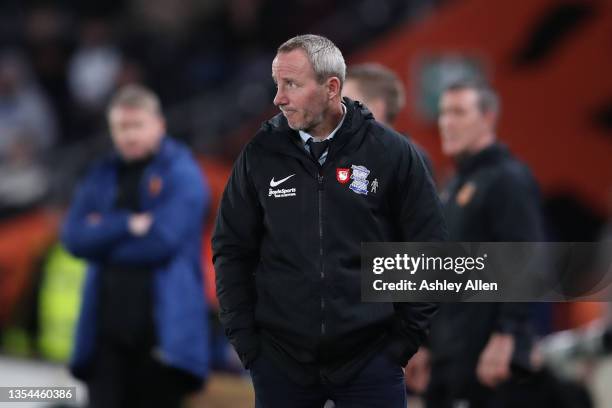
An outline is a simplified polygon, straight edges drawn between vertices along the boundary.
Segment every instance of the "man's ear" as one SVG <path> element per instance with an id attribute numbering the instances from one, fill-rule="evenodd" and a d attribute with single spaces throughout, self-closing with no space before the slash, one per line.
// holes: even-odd
<path id="1" fill-rule="evenodd" d="M 483 113 L 484 118 L 487 124 L 491 129 L 495 129 L 497 122 L 498 118 L 498 114 L 496 112 L 492 111 L 488 111 Z"/>
<path id="2" fill-rule="evenodd" d="M 161 131 L 162 131 L 165 135 L 167 127 L 165 118 L 163 116 L 159 116 L 159 120 L 158 125 Z"/>
<path id="3" fill-rule="evenodd" d="M 331 77 L 327 79 L 326 83 L 328 95 L 328 99 L 332 99 L 336 97 L 336 96 L 341 97 L 341 83 L 339 78 L 337 77 Z"/>

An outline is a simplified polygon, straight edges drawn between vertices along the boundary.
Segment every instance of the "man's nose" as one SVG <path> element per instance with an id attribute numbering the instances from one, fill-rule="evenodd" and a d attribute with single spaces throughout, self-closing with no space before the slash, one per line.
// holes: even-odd
<path id="1" fill-rule="evenodd" d="M 287 99 L 284 93 L 281 88 L 282 87 L 278 87 L 275 97 L 273 102 L 275 106 L 279 106 L 286 105 L 287 103 Z"/>

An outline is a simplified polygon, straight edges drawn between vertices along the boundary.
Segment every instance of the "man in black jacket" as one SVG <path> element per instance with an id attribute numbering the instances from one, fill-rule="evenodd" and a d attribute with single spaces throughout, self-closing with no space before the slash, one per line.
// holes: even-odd
<path id="1" fill-rule="evenodd" d="M 489 86 L 469 81 L 459 81 L 446 88 L 441 97 L 439 123 L 443 152 L 455 160 L 458 172 L 441 195 L 451 241 L 491 242 L 498 241 L 541 241 L 542 235 L 538 188 L 528 168 L 513 157 L 506 147 L 495 141 L 495 126 L 499 111 L 498 97 Z M 427 407 L 504 407 L 502 394 L 515 386 L 512 374 L 530 372 L 531 333 L 529 315 L 531 305 L 510 303 L 461 303 L 441 305 L 439 313 L 432 325 L 430 340 L 430 352 L 421 349 L 407 367 L 407 382 L 418 390 L 427 383 L 418 374 L 427 372 L 422 368 L 431 360 L 431 379 L 427 394 Z M 515 393 L 521 389 L 513 388 Z"/>
<path id="2" fill-rule="evenodd" d="M 251 370 L 258 407 L 320 407 L 329 398 L 339 407 L 406 407 L 402 368 L 423 341 L 436 305 L 429 303 L 365 303 L 361 301 L 360 258 L 361 243 L 377 241 L 433 241 L 446 239 L 446 230 L 433 184 L 414 148 L 405 138 L 376 122 L 369 111 L 360 104 L 340 97 L 346 69 L 340 50 L 327 38 L 311 35 L 294 37 L 280 46 L 272 65 L 272 75 L 278 89 L 274 102 L 282 112 L 264 124 L 238 158 L 223 196 L 213 238 L 213 248 L 221 322 L 245 366 Z"/>

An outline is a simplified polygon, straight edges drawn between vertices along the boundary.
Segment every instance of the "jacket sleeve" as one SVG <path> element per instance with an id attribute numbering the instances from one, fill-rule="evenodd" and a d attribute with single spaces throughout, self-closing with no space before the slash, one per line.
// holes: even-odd
<path id="1" fill-rule="evenodd" d="M 417 242 L 446 241 L 448 234 L 442 213 L 442 209 L 431 177 L 415 148 L 406 143 L 401 155 L 398 166 L 396 188 L 396 192 L 393 198 L 396 208 L 394 212 L 399 222 L 399 240 L 405 242 Z M 400 364 L 405 365 L 421 344 L 426 340 L 431 320 L 437 311 L 438 303 L 424 302 L 401 303 L 394 303 L 396 314 L 395 324 L 392 331 L 388 350 L 392 358 Z"/>
<path id="2" fill-rule="evenodd" d="M 493 241 L 508 242 L 537 242 L 543 240 L 542 224 L 539 200 L 539 195 L 536 184 L 529 173 L 523 173 L 517 168 L 513 168 L 511 172 L 505 173 L 494 182 L 487 196 L 486 217 L 490 220 L 487 224 L 491 227 L 490 235 Z M 501 307 L 496 329 L 501 332 L 510 333 L 520 330 L 529 318 L 530 312 L 530 303 L 503 303 Z"/>
<path id="3" fill-rule="evenodd" d="M 125 211 L 100 211 L 95 190 L 98 172 L 94 169 L 88 175 L 78 188 L 66 216 L 61 233 L 61 240 L 67 249 L 75 256 L 95 261 L 105 256 L 116 241 L 128 236 L 128 219 L 129 213 Z M 94 221 L 89 218 L 94 212 L 99 217 Z"/>
<path id="4" fill-rule="evenodd" d="M 543 231 L 539 200 L 539 194 L 537 186 L 530 173 L 522 171 L 518 168 L 512 168 L 510 172 L 505 173 L 493 184 L 487 198 L 486 216 L 489 220 L 490 232 L 495 241 L 510 242 L 537 242 L 543 240 Z M 529 370 L 531 366 L 530 361 L 531 344 L 533 340 L 533 335 L 530 321 L 533 307 L 532 303 L 511 303 L 500 303 L 500 311 L 498 315 L 494 330 L 499 333 L 512 334 L 515 339 L 515 351 L 512 358 L 512 363 L 515 368 Z"/>
<path id="5" fill-rule="evenodd" d="M 165 180 L 167 188 L 161 201 L 156 206 L 151 213 L 153 220 L 151 227 L 147 234 L 141 237 L 130 235 L 114 246 L 108 257 L 109 262 L 128 265 L 150 265 L 165 261 L 174 256 L 184 240 L 188 239 L 195 225 L 201 228 L 209 198 L 208 190 L 203 181 L 199 168 L 193 163 L 187 163 L 183 162 L 170 172 L 169 177 Z"/>
<path id="6" fill-rule="evenodd" d="M 235 164 L 222 198 L 212 239 L 213 259 L 216 275 L 216 287 L 220 310 L 218 315 L 227 336 L 237 352 L 244 365 L 248 368 L 259 352 L 259 342 L 254 315 L 256 296 L 254 274 L 260 258 L 260 244 L 263 231 L 263 214 L 253 184 L 249 177 L 248 158 L 248 145 L 243 151 Z"/>

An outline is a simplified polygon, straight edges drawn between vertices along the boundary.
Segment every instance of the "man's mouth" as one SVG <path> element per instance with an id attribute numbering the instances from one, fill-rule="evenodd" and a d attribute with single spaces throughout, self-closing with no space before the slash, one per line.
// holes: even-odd
<path id="1" fill-rule="evenodd" d="M 287 109 L 283 109 L 281 110 L 284 115 L 287 116 L 287 115 L 295 113 L 295 110 Z"/>

